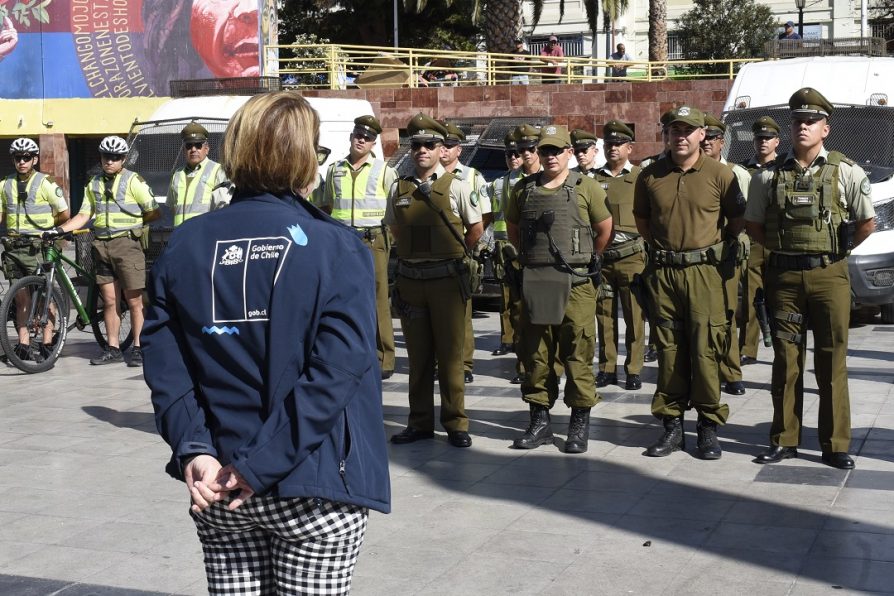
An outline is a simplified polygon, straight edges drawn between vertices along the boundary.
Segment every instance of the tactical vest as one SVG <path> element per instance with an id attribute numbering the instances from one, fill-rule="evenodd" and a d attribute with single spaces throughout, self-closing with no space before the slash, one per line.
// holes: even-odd
<path id="1" fill-rule="evenodd" d="M 52 206 L 44 200 L 38 200 L 37 196 L 44 181 L 48 179 L 48 175 L 35 171 L 26 183 L 26 191 L 20 196 L 18 189 L 17 175 L 11 175 L 4 180 L 3 190 L 6 201 L 6 223 L 7 231 L 12 231 L 22 235 L 37 235 L 42 231 L 52 229 L 55 223 Z"/>
<path id="2" fill-rule="evenodd" d="M 508 203 L 510 194 L 516 182 L 522 178 L 521 170 L 515 171 L 511 171 L 494 181 L 494 191 L 491 200 L 492 213 L 494 217 L 493 226 L 494 238 L 500 240 L 508 240 L 507 225 L 505 219 L 505 207 Z"/>
<path id="3" fill-rule="evenodd" d="M 748 171 L 752 175 L 756 172 L 762 169 L 756 162 L 751 162 L 751 160 L 744 160 L 739 164 Z"/>
<path id="4" fill-rule="evenodd" d="M 110 238 L 124 235 L 124 233 L 142 226 L 142 209 L 128 191 L 130 182 L 137 174 L 128 170 L 121 170 L 113 180 L 109 192 L 104 191 L 103 175 L 94 176 L 87 185 L 88 200 L 91 196 L 95 206 L 94 230 L 97 237 Z"/>
<path id="5" fill-rule="evenodd" d="M 395 221 L 400 230 L 400 239 L 397 245 L 398 257 L 405 259 L 444 260 L 461 258 L 465 255 L 464 248 L 447 226 L 435 208 L 440 208 L 461 239 L 464 235 L 463 223 L 460 217 L 453 213 L 450 203 L 450 188 L 455 176 L 449 173 L 445 173 L 432 183 L 430 196 L 426 197 L 411 178 L 398 180 L 397 196 L 394 202 Z"/>
<path id="6" fill-rule="evenodd" d="M 185 221 L 210 210 L 213 190 L 221 165 L 207 158 L 200 166 L 199 171 L 190 185 L 188 182 L 185 169 L 178 170 L 175 174 L 175 189 L 178 202 L 175 206 L 173 222 L 174 226 L 179 226 Z"/>
<path id="7" fill-rule="evenodd" d="M 341 222 L 352 227 L 379 227 L 384 216 L 387 203 L 387 194 L 389 189 L 384 188 L 384 174 L 387 166 L 383 160 L 373 159 L 361 167 L 355 179 L 346 160 L 332 165 L 327 176 L 328 183 L 332 185 L 333 202 L 331 216 Z"/>
<path id="8" fill-rule="evenodd" d="M 614 230 L 633 236 L 638 236 L 639 234 L 633 213 L 634 191 L 636 180 L 641 170 L 640 166 L 633 166 L 629 172 L 618 177 L 610 176 L 597 172 L 596 179 L 608 195 L 606 203 L 612 216 Z"/>
<path id="9" fill-rule="evenodd" d="M 842 161 L 849 164 L 854 163 L 839 152 L 831 151 L 822 167 L 813 175 L 806 173 L 802 177 L 791 165 L 785 166 L 785 156 L 778 157 L 772 184 L 772 199 L 767 209 L 765 222 L 766 234 L 765 247 L 770 250 L 797 253 L 839 254 L 838 229 L 847 216 L 845 208 L 841 205 L 838 181 L 839 165 Z"/>
<path id="10" fill-rule="evenodd" d="M 581 216 L 577 198 L 577 186 L 583 178 L 579 172 L 570 171 L 561 188 L 552 192 L 546 191 L 537 184 L 540 175 L 532 175 L 527 178 L 519 200 L 521 250 L 519 256 L 519 262 L 526 266 L 545 266 L 561 264 L 559 256 L 553 254 L 547 234 L 547 226 L 542 219 L 545 212 L 552 212 L 555 220 L 548 227 L 549 233 L 558 251 L 571 267 L 588 265 L 594 252 L 593 234 L 590 222 L 584 220 Z"/>

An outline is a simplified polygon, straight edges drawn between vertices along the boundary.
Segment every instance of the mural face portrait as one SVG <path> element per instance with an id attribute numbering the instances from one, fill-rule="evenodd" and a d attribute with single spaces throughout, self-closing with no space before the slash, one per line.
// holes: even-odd
<path id="1" fill-rule="evenodd" d="M 193 46 L 206 64 L 213 76 L 220 78 L 254 76 L 259 76 L 258 4 L 257 0 L 193 0 L 190 27 Z"/>

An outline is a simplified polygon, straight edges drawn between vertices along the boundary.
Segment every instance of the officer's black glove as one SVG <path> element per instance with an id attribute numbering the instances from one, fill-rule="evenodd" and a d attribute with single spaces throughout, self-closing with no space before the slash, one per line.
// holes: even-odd
<path id="1" fill-rule="evenodd" d="M 53 240 L 65 233 L 63 229 L 57 226 L 51 229 L 52 230 L 47 230 L 42 233 L 42 239 L 47 240 Z"/>

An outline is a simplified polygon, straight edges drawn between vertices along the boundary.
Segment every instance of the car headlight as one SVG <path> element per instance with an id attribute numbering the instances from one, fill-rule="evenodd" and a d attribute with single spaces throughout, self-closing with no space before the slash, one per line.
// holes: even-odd
<path id="1" fill-rule="evenodd" d="M 873 205 L 876 213 L 875 219 L 876 231 L 881 231 L 894 229 L 894 197 L 884 202 L 876 203 Z"/>

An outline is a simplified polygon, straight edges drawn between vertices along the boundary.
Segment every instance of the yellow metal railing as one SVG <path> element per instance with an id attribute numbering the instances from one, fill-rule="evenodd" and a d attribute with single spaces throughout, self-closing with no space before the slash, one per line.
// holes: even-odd
<path id="1" fill-rule="evenodd" d="M 278 53 L 278 73 L 264 73 L 268 75 L 279 74 L 286 88 L 319 88 L 342 89 L 355 86 L 364 88 L 492 85 L 530 83 L 556 83 L 575 84 L 620 81 L 649 81 L 687 78 L 733 78 L 742 63 L 761 61 L 762 57 L 753 59 L 669 61 L 662 62 L 634 61 L 624 62 L 586 57 L 547 58 L 538 56 L 494 53 L 326 44 L 322 45 L 295 44 L 267 46 Z M 612 67 L 626 67 L 626 76 L 613 76 Z M 561 67 L 561 74 L 554 74 L 555 66 Z"/>

